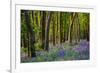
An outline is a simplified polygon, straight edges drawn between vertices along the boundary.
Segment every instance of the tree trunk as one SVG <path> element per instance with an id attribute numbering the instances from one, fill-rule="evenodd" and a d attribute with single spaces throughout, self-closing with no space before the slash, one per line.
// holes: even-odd
<path id="1" fill-rule="evenodd" d="M 28 57 L 31 57 L 30 52 L 30 45 L 31 47 L 30 42 L 30 35 L 31 34 L 27 33 L 28 41 L 27 39 L 28 43 Z"/>
<path id="2" fill-rule="evenodd" d="M 44 10 L 42 13 L 42 18 L 41 22 L 42 26 L 41 25 L 42 33 L 42 48 L 44 49 L 45 37 L 45 32 L 46 20 L 46 12 Z"/>
<path id="3" fill-rule="evenodd" d="M 30 34 L 31 44 L 30 42 L 31 46 L 31 57 L 35 57 L 36 56 L 35 49 L 35 45 L 34 47 L 35 41 L 35 34 L 33 30 L 34 28 L 34 26 L 32 30 L 32 28 L 30 18 L 29 13 L 30 12 L 26 10 L 24 11 L 25 15 L 26 23 L 27 29 Z"/>
<path id="4" fill-rule="evenodd" d="M 66 14 L 64 12 L 64 25 L 63 29 L 64 27 L 64 32 L 63 37 L 64 35 L 63 39 L 64 37 L 63 42 L 67 41 L 66 40 L 66 36 L 67 38 L 66 31 L 67 27 L 66 18 Z"/>
<path id="5" fill-rule="evenodd" d="M 77 17 L 78 29 L 78 33 L 77 31 L 78 35 L 78 43 L 80 40 L 80 28 L 79 17 L 79 16 L 77 12 Z"/>
<path id="6" fill-rule="evenodd" d="M 62 22 L 62 13 L 60 11 L 60 43 L 62 43 L 63 39 L 62 41 L 63 37 L 62 26 L 63 25 Z"/>
<path id="7" fill-rule="evenodd" d="M 49 46 L 49 31 L 50 23 L 52 12 L 49 12 L 48 18 L 46 19 L 48 19 L 46 24 L 46 28 L 45 37 L 45 50 L 49 51 L 48 50 Z"/>
<path id="8" fill-rule="evenodd" d="M 76 14 L 75 13 L 71 13 L 70 16 L 70 20 L 69 33 L 68 40 L 71 45 L 72 42 L 72 30 L 73 24 L 75 17 Z"/>
<path id="9" fill-rule="evenodd" d="M 57 31 L 56 36 L 56 43 L 58 44 L 59 39 L 58 35 L 59 36 L 58 28 L 59 22 L 59 13 L 57 11 L 57 24 L 56 25 L 57 29 L 56 33 Z"/>
<path id="10" fill-rule="evenodd" d="M 53 24 L 53 45 L 55 45 L 55 14 L 53 12 L 53 20 L 52 18 Z"/>

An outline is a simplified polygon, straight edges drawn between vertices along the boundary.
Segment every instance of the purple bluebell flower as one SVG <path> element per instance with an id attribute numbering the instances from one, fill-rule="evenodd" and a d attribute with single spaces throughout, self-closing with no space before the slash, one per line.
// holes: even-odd
<path id="1" fill-rule="evenodd" d="M 74 49 L 74 50 L 78 52 L 89 51 L 89 42 L 87 41 L 82 41 L 78 44 L 80 45 L 75 46 Z"/>
<path id="2" fill-rule="evenodd" d="M 79 44 L 81 46 L 85 46 L 89 45 L 89 42 L 85 40 L 81 40 Z"/>
<path id="3" fill-rule="evenodd" d="M 58 52 L 58 56 L 60 57 L 64 57 L 66 51 L 65 50 L 61 50 L 59 51 Z"/>
<path id="4" fill-rule="evenodd" d="M 82 50 L 79 46 L 75 46 L 77 47 L 74 47 L 74 50 L 77 52 L 81 52 Z"/>

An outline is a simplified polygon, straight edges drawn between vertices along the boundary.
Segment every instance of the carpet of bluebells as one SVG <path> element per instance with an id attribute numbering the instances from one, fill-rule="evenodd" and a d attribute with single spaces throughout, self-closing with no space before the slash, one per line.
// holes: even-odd
<path id="1" fill-rule="evenodd" d="M 72 60 L 70 61 L 75 60 L 88 60 L 89 58 L 89 50 L 90 50 L 89 46 L 89 42 L 85 40 L 81 40 L 78 44 L 74 45 L 70 45 L 67 43 L 65 43 L 61 45 L 57 45 L 49 48 L 49 51 L 37 51 L 36 54 L 38 56 L 30 59 L 28 58 L 21 58 L 21 61 L 24 62 L 39 62 L 54 61 L 63 61 Z"/>

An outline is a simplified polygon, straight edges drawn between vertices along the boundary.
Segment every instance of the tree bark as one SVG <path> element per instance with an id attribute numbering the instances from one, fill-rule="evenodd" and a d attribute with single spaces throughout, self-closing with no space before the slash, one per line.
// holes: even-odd
<path id="1" fill-rule="evenodd" d="M 60 11 L 60 43 L 62 43 L 63 39 L 62 41 L 63 37 L 62 28 L 63 23 L 62 25 L 62 13 Z"/>
<path id="2" fill-rule="evenodd" d="M 52 18 L 53 24 L 53 45 L 55 45 L 55 14 L 53 12 L 53 20 Z"/>
<path id="3" fill-rule="evenodd" d="M 49 12 L 48 18 L 46 19 L 48 19 L 46 24 L 46 28 L 45 37 L 45 50 L 49 51 L 48 50 L 49 46 L 49 31 L 50 23 L 52 12 Z"/>
<path id="4" fill-rule="evenodd" d="M 72 30 L 73 24 L 76 14 L 75 13 L 71 13 L 70 16 L 70 20 L 69 33 L 68 40 L 71 45 L 72 42 Z"/>
<path id="5" fill-rule="evenodd" d="M 78 29 L 78 33 L 77 31 L 78 35 L 78 43 L 80 40 L 80 27 L 79 18 L 79 14 L 77 12 L 77 17 Z"/>
<path id="6" fill-rule="evenodd" d="M 46 20 L 46 12 L 44 10 L 42 13 L 42 18 L 41 22 L 42 26 L 41 25 L 42 33 L 42 47 L 44 50 L 45 38 L 45 32 Z"/>
<path id="7" fill-rule="evenodd" d="M 29 13 L 30 12 L 26 10 L 24 11 L 25 15 L 26 23 L 27 29 L 30 34 L 31 44 L 31 57 L 35 57 L 36 56 L 35 49 L 35 45 L 34 47 L 35 41 L 35 34 L 33 30 L 34 28 L 34 26 L 32 30 L 32 28 L 30 18 Z"/>

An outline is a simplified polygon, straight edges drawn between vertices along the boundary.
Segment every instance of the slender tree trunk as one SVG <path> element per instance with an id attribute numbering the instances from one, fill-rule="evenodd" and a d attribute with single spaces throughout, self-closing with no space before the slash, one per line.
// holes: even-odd
<path id="1" fill-rule="evenodd" d="M 90 37 L 89 39 L 90 35 L 89 31 L 90 33 L 90 27 L 89 29 L 90 25 L 89 27 L 90 17 L 89 19 L 90 14 L 88 14 L 88 18 L 86 19 L 88 19 L 87 28 L 87 41 L 90 41 Z"/>
<path id="2" fill-rule="evenodd" d="M 62 29 L 62 24 L 63 26 L 62 21 L 62 13 L 60 13 L 60 43 L 62 43 L 63 36 Z"/>
<path id="3" fill-rule="evenodd" d="M 46 28 L 45 37 L 45 50 L 49 51 L 48 50 L 49 46 L 49 31 L 50 23 L 52 12 L 49 12 L 48 18 L 46 19 L 48 19 L 46 24 Z"/>
<path id="4" fill-rule="evenodd" d="M 26 23 L 27 29 L 30 34 L 31 44 L 31 57 L 35 57 L 36 56 L 35 49 L 35 45 L 34 47 L 35 41 L 35 34 L 33 30 L 35 28 L 32 29 L 30 18 L 29 13 L 30 12 L 26 10 L 24 11 L 25 15 Z"/>
<path id="5" fill-rule="evenodd" d="M 22 36 L 21 39 L 21 47 L 24 47 L 23 40 Z"/>
<path id="6" fill-rule="evenodd" d="M 35 13 L 36 23 L 37 27 L 39 27 L 39 23 L 38 16 L 38 12 Z"/>
<path id="7" fill-rule="evenodd" d="M 27 39 L 28 45 L 28 57 L 30 57 L 30 37 L 28 32 L 27 35 L 28 41 Z"/>
<path id="8" fill-rule="evenodd" d="M 67 41 L 66 40 L 66 31 L 64 27 L 64 37 L 63 42 Z"/>
<path id="9" fill-rule="evenodd" d="M 66 36 L 67 38 L 66 33 L 66 28 L 67 30 L 66 25 L 67 27 L 66 20 L 66 14 L 64 12 L 64 25 L 63 29 L 64 27 L 64 32 L 63 37 L 64 35 L 63 39 L 64 37 L 63 42 L 67 41 L 66 40 Z"/>
<path id="10" fill-rule="evenodd" d="M 58 26 L 59 23 L 58 22 L 59 21 L 58 16 L 59 18 L 59 13 L 57 12 L 57 27 L 56 25 L 57 29 L 56 38 L 56 43 L 58 44 L 59 39 L 58 35 L 59 37 Z"/>
<path id="11" fill-rule="evenodd" d="M 42 48 L 44 49 L 45 37 L 45 32 L 46 20 L 46 12 L 44 11 L 41 13 L 43 14 L 42 17 L 42 22 L 41 20 L 42 27 L 41 25 L 42 33 Z"/>
<path id="12" fill-rule="evenodd" d="M 90 37 L 89 30 L 89 25 L 88 23 L 87 32 L 87 41 L 91 40 L 88 38 Z"/>
<path id="13" fill-rule="evenodd" d="M 72 42 L 72 30 L 73 24 L 75 17 L 76 14 L 75 13 L 71 13 L 70 17 L 70 21 L 69 32 L 68 40 L 71 45 Z"/>
<path id="14" fill-rule="evenodd" d="M 55 45 L 55 14 L 53 12 L 53 20 L 52 18 L 53 24 L 53 45 Z"/>
<path id="15" fill-rule="evenodd" d="M 24 44 L 24 48 L 28 47 L 27 46 L 26 41 L 26 36 L 25 32 L 23 38 Z"/>
<path id="16" fill-rule="evenodd" d="M 77 12 L 77 17 L 78 29 L 78 43 L 80 40 L 80 27 L 79 18 L 79 14 Z"/>

